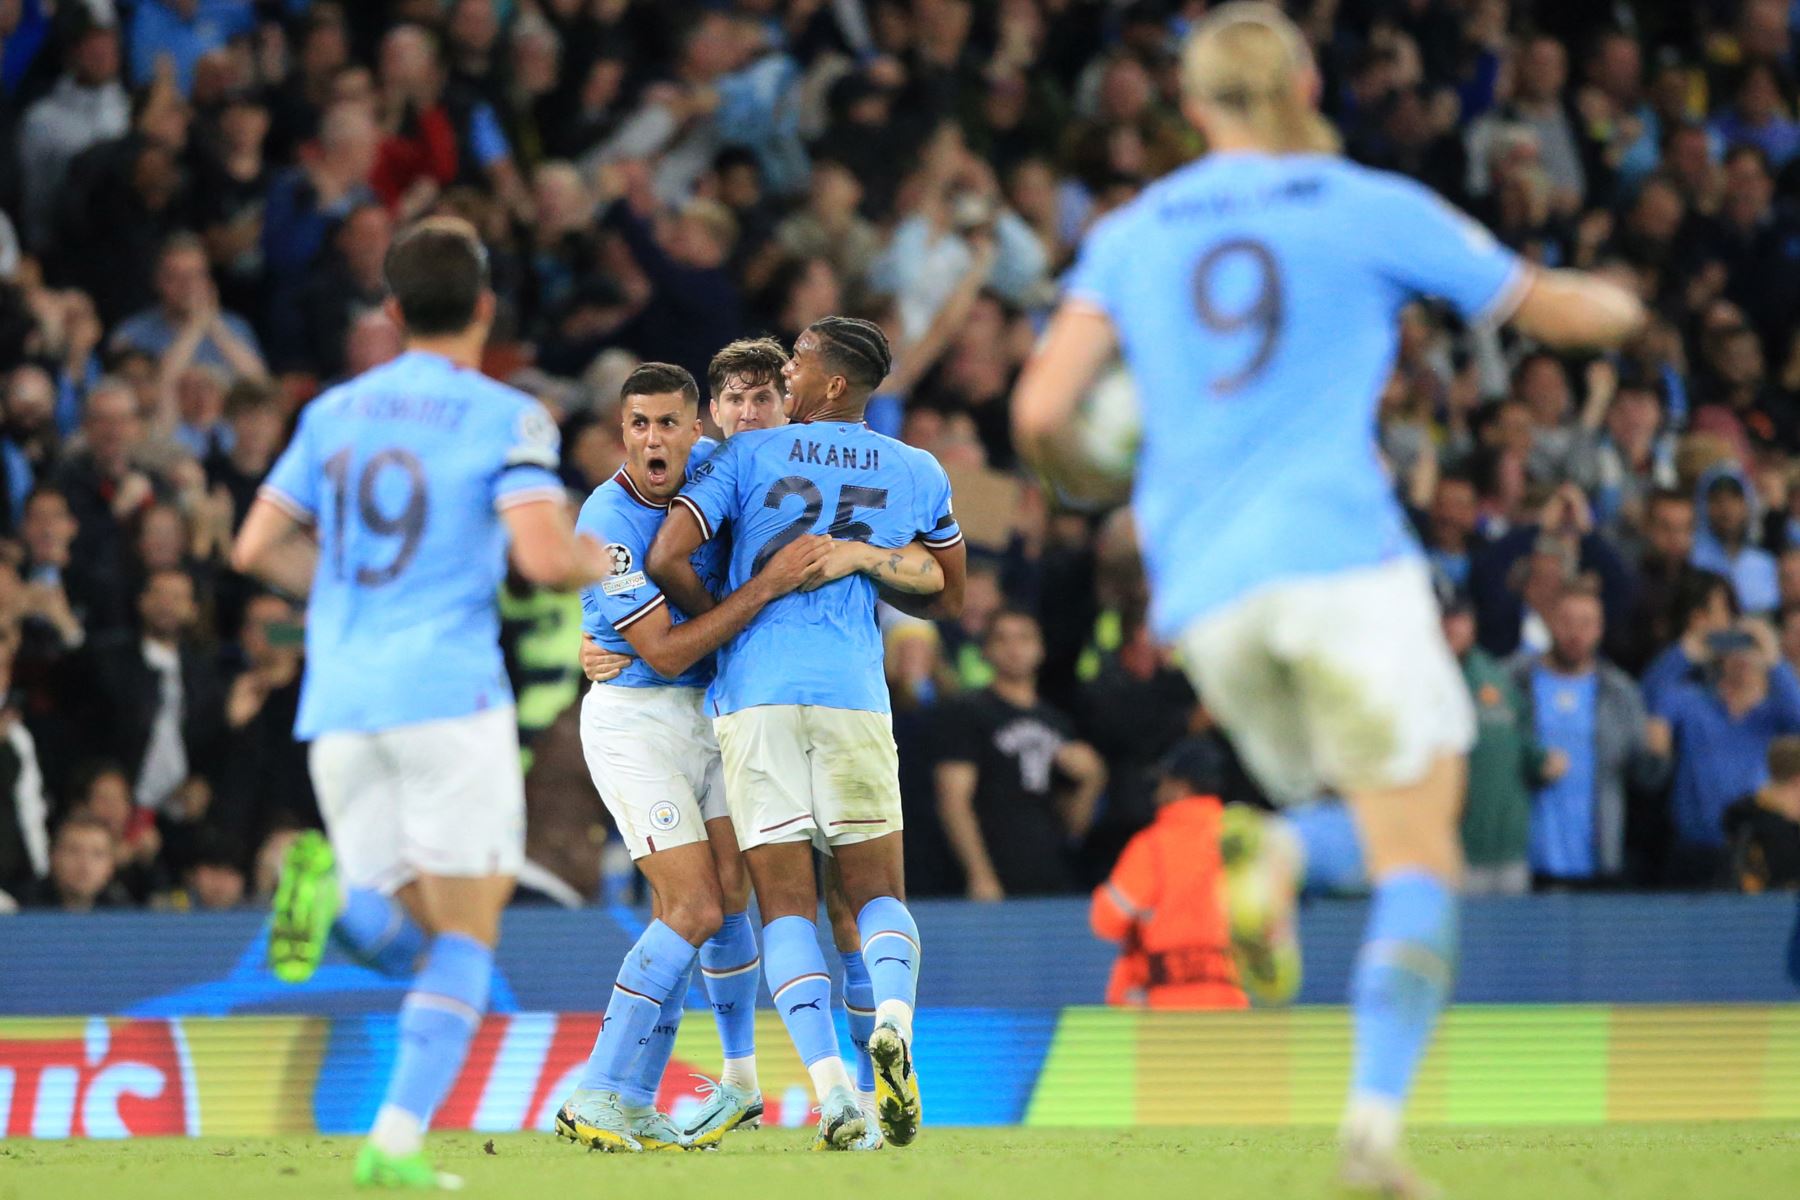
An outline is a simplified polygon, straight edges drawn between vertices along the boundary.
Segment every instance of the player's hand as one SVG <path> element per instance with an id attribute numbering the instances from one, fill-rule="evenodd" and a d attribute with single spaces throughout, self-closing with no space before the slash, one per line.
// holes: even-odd
<path id="1" fill-rule="evenodd" d="M 813 560 L 798 591 L 809 592 L 868 568 L 879 556 L 880 552 L 866 543 L 833 540 L 823 553 Z"/>
<path id="2" fill-rule="evenodd" d="M 1551 784 L 1561 779 L 1567 772 L 1571 764 L 1566 753 L 1560 750 L 1551 749 L 1545 756 L 1540 773 L 1540 779 L 1543 784 Z"/>
<path id="3" fill-rule="evenodd" d="M 1646 749 L 1653 755 L 1659 757 L 1669 757 L 1673 747 L 1672 727 L 1666 719 L 1659 717 L 1651 717 L 1646 721 L 1644 741 Z"/>
<path id="4" fill-rule="evenodd" d="M 784 547 L 770 559 L 756 577 L 756 581 L 767 590 L 769 599 L 779 598 L 794 591 L 804 583 L 817 562 L 832 552 L 834 540 L 826 536 L 813 534 L 799 537 Z"/>
<path id="5" fill-rule="evenodd" d="M 584 676 L 591 682 L 604 683 L 618 677 L 632 661 L 632 656 L 615 653 L 599 646 L 587 633 L 582 635 L 582 646 L 580 660 Z"/>

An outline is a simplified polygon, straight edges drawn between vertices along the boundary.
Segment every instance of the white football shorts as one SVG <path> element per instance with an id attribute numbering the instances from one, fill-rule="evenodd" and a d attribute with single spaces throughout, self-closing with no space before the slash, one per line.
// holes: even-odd
<path id="1" fill-rule="evenodd" d="M 514 707 L 509 705 L 465 716 L 418 723 L 375 732 L 330 732 L 314 740 L 309 752 L 310 774 L 343 881 L 349 886 L 373 888 L 389 895 L 421 875 L 456 877 L 515 876 L 524 862 L 525 806 L 522 770 Z"/>
<path id="2" fill-rule="evenodd" d="M 1268 586 L 1193 624 L 1177 642 L 1191 680 L 1271 799 L 1289 803 L 1314 799 L 1324 790 L 1344 792 L 1409 786 L 1420 781 L 1436 758 L 1468 751 L 1475 733 L 1474 713 L 1464 679 L 1444 639 L 1426 565 L 1416 559 Z"/>
<path id="3" fill-rule="evenodd" d="M 593 782 L 633 858 L 707 840 L 706 821 L 728 817 L 718 743 L 703 709 L 704 689 L 681 687 L 634 688 L 594 683 L 582 701 L 581 736 L 583 751 Z"/>
<path id="4" fill-rule="evenodd" d="M 741 848 L 811 839 L 819 849 L 872 839 L 903 830 L 897 755 L 890 714 L 806 705 L 766 705 L 747 708 L 715 719 L 733 822 Z"/>

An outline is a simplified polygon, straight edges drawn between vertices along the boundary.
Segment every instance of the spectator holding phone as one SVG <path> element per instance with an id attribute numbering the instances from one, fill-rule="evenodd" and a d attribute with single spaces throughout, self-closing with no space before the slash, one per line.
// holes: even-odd
<path id="1" fill-rule="evenodd" d="M 1769 746 L 1778 736 L 1800 733 L 1800 679 L 1780 657 L 1774 633 L 1760 621 L 1744 620 L 1734 628 L 1707 635 L 1703 681 L 1678 684 L 1661 695 L 1651 727 L 1651 741 L 1672 743 L 1677 758 L 1670 804 L 1675 834 L 1664 881 L 1674 887 L 1718 887 L 1725 882 L 1729 857 L 1724 820 L 1727 807 L 1765 784 Z"/>
<path id="2" fill-rule="evenodd" d="M 294 605 L 280 596 L 265 592 L 248 600 L 240 637 L 245 663 L 226 689 L 225 732 L 217 776 L 217 786 L 209 822 L 241 846 L 259 846 L 273 830 L 286 826 L 316 824 L 318 817 L 306 764 L 305 748 L 294 742 L 290 732 L 298 709 L 304 632 Z"/>

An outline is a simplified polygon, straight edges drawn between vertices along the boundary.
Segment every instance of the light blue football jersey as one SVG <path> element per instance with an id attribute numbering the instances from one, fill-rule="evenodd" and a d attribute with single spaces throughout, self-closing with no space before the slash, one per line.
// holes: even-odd
<path id="1" fill-rule="evenodd" d="M 703 464 L 676 501 L 695 515 L 708 539 L 729 523 L 732 536 L 727 582 L 733 591 L 748 581 L 768 558 L 800 536 L 813 532 L 897 549 L 919 538 L 934 549 L 952 547 L 963 537 L 953 515 L 949 482 L 940 464 L 928 453 L 854 423 L 827 422 L 741 432 Z M 890 712 L 882 640 L 876 621 L 877 588 L 871 579 L 858 573 L 810 593 L 792 593 L 766 606 L 746 629 L 720 650 L 716 677 L 708 695 L 709 714 L 719 716 L 757 705 L 796 704 L 880 712 Z"/>
<path id="2" fill-rule="evenodd" d="M 634 657 L 625 670 L 608 684 L 626 687 L 706 687 L 714 676 L 714 655 L 706 655 L 674 680 L 663 677 L 637 656 L 621 631 L 666 604 L 673 624 L 688 619 L 644 573 L 649 551 L 670 505 L 642 495 L 622 466 L 615 476 L 595 490 L 581 509 L 576 528 L 603 542 L 612 561 L 611 576 L 581 593 L 584 630 L 604 649 Z M 690 559 L 704 584 L 717 598 L 724 593 L 724 540 L 714 539 L 703 543 Z M 703 437 L 697 441 L 687 463 L 687 479 L 693 479 L 697 470 L 720 446 L 716 440 Z"/>
<path id="3" fill-rule="evenodd" d="M 561 502 L 566 494 L 556 475 L 560 435 L 548 414 L 535 399 L 430 353 L 410 352 L 329 391 L 306 406 L 292 441 L 271 472 L 260 493 L 317 530 L 319 558 L 307 609 L 306 664 L 295 734 L 304 740 L 332 731 L 373 731 L 474 713 L 513 701 L 499 646 L 498 588 L 505 573 L 508 538 L 501 513 L 509 505 L 548 499 Z"/>
<path id="4" fill-rule="evenodd" d="M 1143 430 L 1133 500 L 1153 592 L 1152 623 L 1160 637 L 1173 638 L 1199 618 L 1268 583 L 1359 568 L 1419 553 L 1377 451 L 1373 418 L 1397 351 L 1397 312 L 1416 297 L 1441 297 L 1472 323 L 1510 314 L 1525 277 L 1521 262 L 1480 227 L 1418 183 L 1330 156 L 1218 153 L 1176 171 L 1094 227 L 1065 286 L 1068 299 L 1103 310 L 1117 332 L 1141 401 Z"/>

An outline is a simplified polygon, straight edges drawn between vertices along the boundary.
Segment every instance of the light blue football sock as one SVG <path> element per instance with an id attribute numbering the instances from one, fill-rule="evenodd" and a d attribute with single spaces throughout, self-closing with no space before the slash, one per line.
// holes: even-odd
<path id="1" fill-rule="evenodd" d="M 1309 891 L 1343 891 L 1359 889 L 1367 882 L 1362 849 L 1350 812 L 1344 803 L 1327 801 L 1290 810 L 1281 817 L 1293 831 L 1305 851 L 1304 888 Z"/>
<path id="2" fill-rule="evenodd" d="M 894 897 L 882 896 L 869 901 L 857 916 L 865 963 L 871 979 L 874 1006 L 878 1010 L 887 1001 L 901 1001 L 909 1010 L 915 1007 L 920 953 L 919 935 L 915 921 L 904 904 Z"/>
<path id="3" fill-rule="evenodd" d="M 855 1048 L 856 1084 L 859 1091 L 868 1092 L 875 1090 L 875 1079 L 873 1065 L 868 1052 L 868 1042 L 875 1025 L 875 1004 L 872 981 L 861 951 L 840 952 L 844 973 L 843 995 L 850 1037 Z"/>
<path id="4" fill-rule="evenodd" d="M 725 1061 L 752 1057 L 755 1052 L 754 1021 L 761 962 L 753 927 L 747 912 L 726 915 L 719 930 L 700 947 L 699 960 L 705 987 L 718 1029 Z"/>
<path id="5" fill-rule="evenodd" d="M 831 1010 L 831 980 L 817 940 L 816 923 L 798 915 L 778 919 L 765 926 L 763 933 L 765 974 L 772 999 L 804 1064 L 809 1066 L 840 1053 Z"/>
<path id="6" fill-rule="evenodd" d="M 333 928 L 334 937 L 350 956 L 389 977 L 403 978 L 411 976 L 419 966 L 419 958 L 426 949 L 428 938 L 399 902 L 373 889 L 355 888 L 345 891 L 344 902 Z"/>
<path id="7" fill-rule="evenodd" d="M 1417 870 L 1398 873 L 1380 882 L 1375 889 L 1373 906 L 1351 983 L 1354 1023 L 1353 1095 L 1403 1106 L 1439 1014 L 1447 1002 L 1453 975 L 1457 935 L 1457 906 L 1455 894 L 1435 877 Z"/>
<path id="8" fill-rule="evenodd" d="M 664 1002 L 643 1048 L 638 1067 L 628 1085 L 621 1090 L 621 1100 L 627 1108 L 653 1108 L 672 1053 L 685 1005 L 685 1001 L 694 968 L 690 966 L 689 971 Z"/>
<path id="9" fill-rule="evenodd" d="M 633 1082 L 636 1070 L 666 1001 L 682 986 L 698 954 L 694 947 L 661 920 L 652 920 L 626 956 L 615 982 L 600 1032 L 577 1086 L 584 1089 L 623 1093 Z"/>
<path id="10" fill-rule="evenodd" d="M 447 932 L 433 939 L 425 962 L 403 1004 L 399 1019 L 400 1046 L 384 1103 L 409 1114 L 425 1125 L 455 1080 L 487 1002 L 493 962 L 492 949 L 471 937 Z"/>

